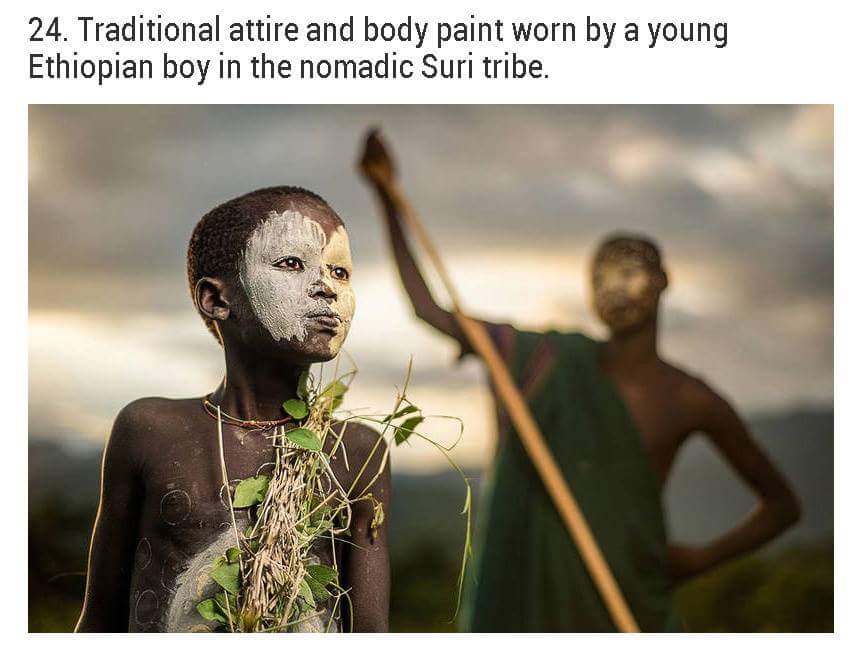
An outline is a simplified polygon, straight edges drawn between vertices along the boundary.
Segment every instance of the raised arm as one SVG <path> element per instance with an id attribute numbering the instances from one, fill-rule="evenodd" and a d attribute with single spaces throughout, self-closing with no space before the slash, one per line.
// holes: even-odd
<path id="1" fill-rule="evenodd" d="M 139 478 L 130 444 L 134 430 L 131 406 L 121 411 L 116 420 L 104 452 L 101 477 L 101 495 L 90 547 L 84 605 L 75 632 L 128 632 L 130 583 L 140 511 L 141 497 Z"/>
<path id="2" fill-rule="evenodd" d="M 415 314 L 420 318 L 441 332 L 463 343 L 464 337 L 452 313 L 444 309 L 438 305 L 421 273 L 407 241 L 401 216 L 404 214 L 401 195 L 398 185 L 395 165 L 378 133 L 374 130 L 369 133 L 359 165 L 361 172 L 371 185 L 381 204 L 395 260 L 401 280 L 412 304 Z"/>
<path id="3" fill-rule="evenodd" d="M 744 423 L 729 403 L 702 384 L 696 392 L 695 401 L 702 416 L 701 427 L 719 452 L 731 465 L 741 478 L 756 494 L 758 501 L 754 509 L 737 525 L 728 532 L 703 547 L 671 546 L 671 559 L 674 576 L 680 580 L 684 580 L 743 554 L 750 552 L 771 540 L 798 521 L 800 514 L 799 501 L 778 469 L 752 437 Z"/>

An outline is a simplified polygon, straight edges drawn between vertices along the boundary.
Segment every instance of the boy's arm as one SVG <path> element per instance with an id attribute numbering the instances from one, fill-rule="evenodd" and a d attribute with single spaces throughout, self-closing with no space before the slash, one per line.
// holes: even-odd
<path id="1" fill-rule="evenodd" d="M 368 136 L 363 155 L 359 164 L 362 173 L 372 186 L 382 205 L 394 257 L 402 282 L 417 316 L 441 332 L 456 339 L 464 345 L 464 337 L 452 313 L 444 309 L 438 305 L 421 273 L 407 241 L 401 217 L 402 213 L 399 199 L 394 190 L 396 182 L 396 170 L 392 160 L 377 132 L 373 131 Z"/>
<path id="2" fill-rule="evenodd" d="M 128 632 L 130 583 L 140 511 L 141 494 L 137 469 L 130 446 L 134 429 L 131 407 L 127 407 L 118 415 L 104 452 L 101 477 L 101 494 L 90 547 L 84 605 L 75 632 Z"/>
<path id="3" fill-rule="evenodd" d="M 354 468 L 359 469 L 369 457 L 369 462 L 363 472 L 354 472 L 360 475 L 353 493 L 354 497 L 361 498 L 352 507 L 350 543 L 346 545 L 341 568 L 341 586 L 349 590 L 350 610 L 342 610 L 346 626 L 357 632 L 387 632 L 389 627 L 390 581 L 390 568 L 388 544 L 388 527 L 390 519 L 390 464 L 386 458 L 383 472 L 377 477 L 387 450 L 387 445 L 380 435 L 371 429 L 364 428 L 347 435 L 356 441 L 352 447 L 358 453 L 351 457 L 359 463 Z M 364 499 L 365 495 L 370 495 L 376 500 Z"/>
<path id="4" fill-rule="evenodd" d="M 700 417 L 700 430 L 706 433 L 716 448 L 758 497 L 758 504 L 739 524 L 717 539 L 702 547 L 671 546 L 671 561 L 674 577 L 683 580 L 708 570 L 738 556 L 756 549 L 778 535 L 796 522 L 800 516 L 799 501 L 781 473 L 752 437 L 744 423 L 729 403 L 706 386 L 701 383 L 694 396 Z"/>

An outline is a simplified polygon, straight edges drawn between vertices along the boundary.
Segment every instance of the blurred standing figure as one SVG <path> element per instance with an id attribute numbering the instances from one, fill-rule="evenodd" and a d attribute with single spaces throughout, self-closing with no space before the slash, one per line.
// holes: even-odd
<path id="1" fill-rule="evenodd" d="M 528 403 L 643 632 L 680 629 L 672 603 L 674 585 L 765 544 L 799 519 L 799 504 L 784 478 L 756 443 L 735 410 L 706 383 L 660 358 L 657 349 L 659 300 L 669 281 L 657 246 L 644 237 L 620 234 L 607 238 L 595 253 L 592 268 L 593 309 L 609 330 L 609 339 L 600 343 L 580 333 L 526 332 L 509 325 L 483 322 Z M 498 408 L 499 437 L 482 521 L 475 587 L 471 587 L 464 627 L 474 631 L 611 631 L 613 624 L 582 561 L 503 410 Z M 722 536 L 699 547 L 668 543 L 660 495 L 677 452 L 688 436 L 703 431 L 758 498 L 754 510 Z M 406 240 L 394 164 L 375 131 L 367 141 L 360 168 L 380 199 L 399 274 L 417 316 L 459 343 L 463 353 L 473 353 L 452 313 L 435 303 Z"/>

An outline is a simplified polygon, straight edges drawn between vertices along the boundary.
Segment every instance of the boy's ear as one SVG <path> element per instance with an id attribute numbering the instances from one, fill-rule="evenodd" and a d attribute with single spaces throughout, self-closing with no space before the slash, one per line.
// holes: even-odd
<path id="1" fill-rule="evenodd" d="M 201 314 L 212 320 L 223 321 L 229 317 L 230 313 L 230 304 L 226 296 L 226 285 L 222 280 L 210 277 L 203 277 L 197 281 L 195 288 L 195 299 L 196 305 Z"/>
<path id="2" fill-rule="evenodd" d="M 660 292 L 668 288 L 669 282 L 669 278 L 666 269 L 660 267 Z"/>

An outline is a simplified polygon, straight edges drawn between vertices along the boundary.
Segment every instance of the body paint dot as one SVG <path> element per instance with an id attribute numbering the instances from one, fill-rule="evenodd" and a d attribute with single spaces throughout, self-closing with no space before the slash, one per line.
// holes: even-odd
<path id="1" fill-rule="evenodd" d="M 159 601 L 156 592 L 150 589 L 142 591 L 135 603 L 134 616 L 136 623 L 141 626 L 147 626 L 155 623 L 158 615 Z"/>
<path id="2" fill-rule="evenodd" d="M 191 511 L 191 500 L 189 494 L 183 490 L 175 489 L 165 494 L 160 503 L 160 514 L 163 520 L 168 524 L 174 526 L 184 521 L 189 515 Z"/>
<path id="3" fill-rule="evenodd" d="M 142 538 L 137 545 L 134 557 L 135 563 L 135 567 L 140 570 L 146 569 L 152 561 L 152 549 L 149 540 L 146 538 Z"/>

